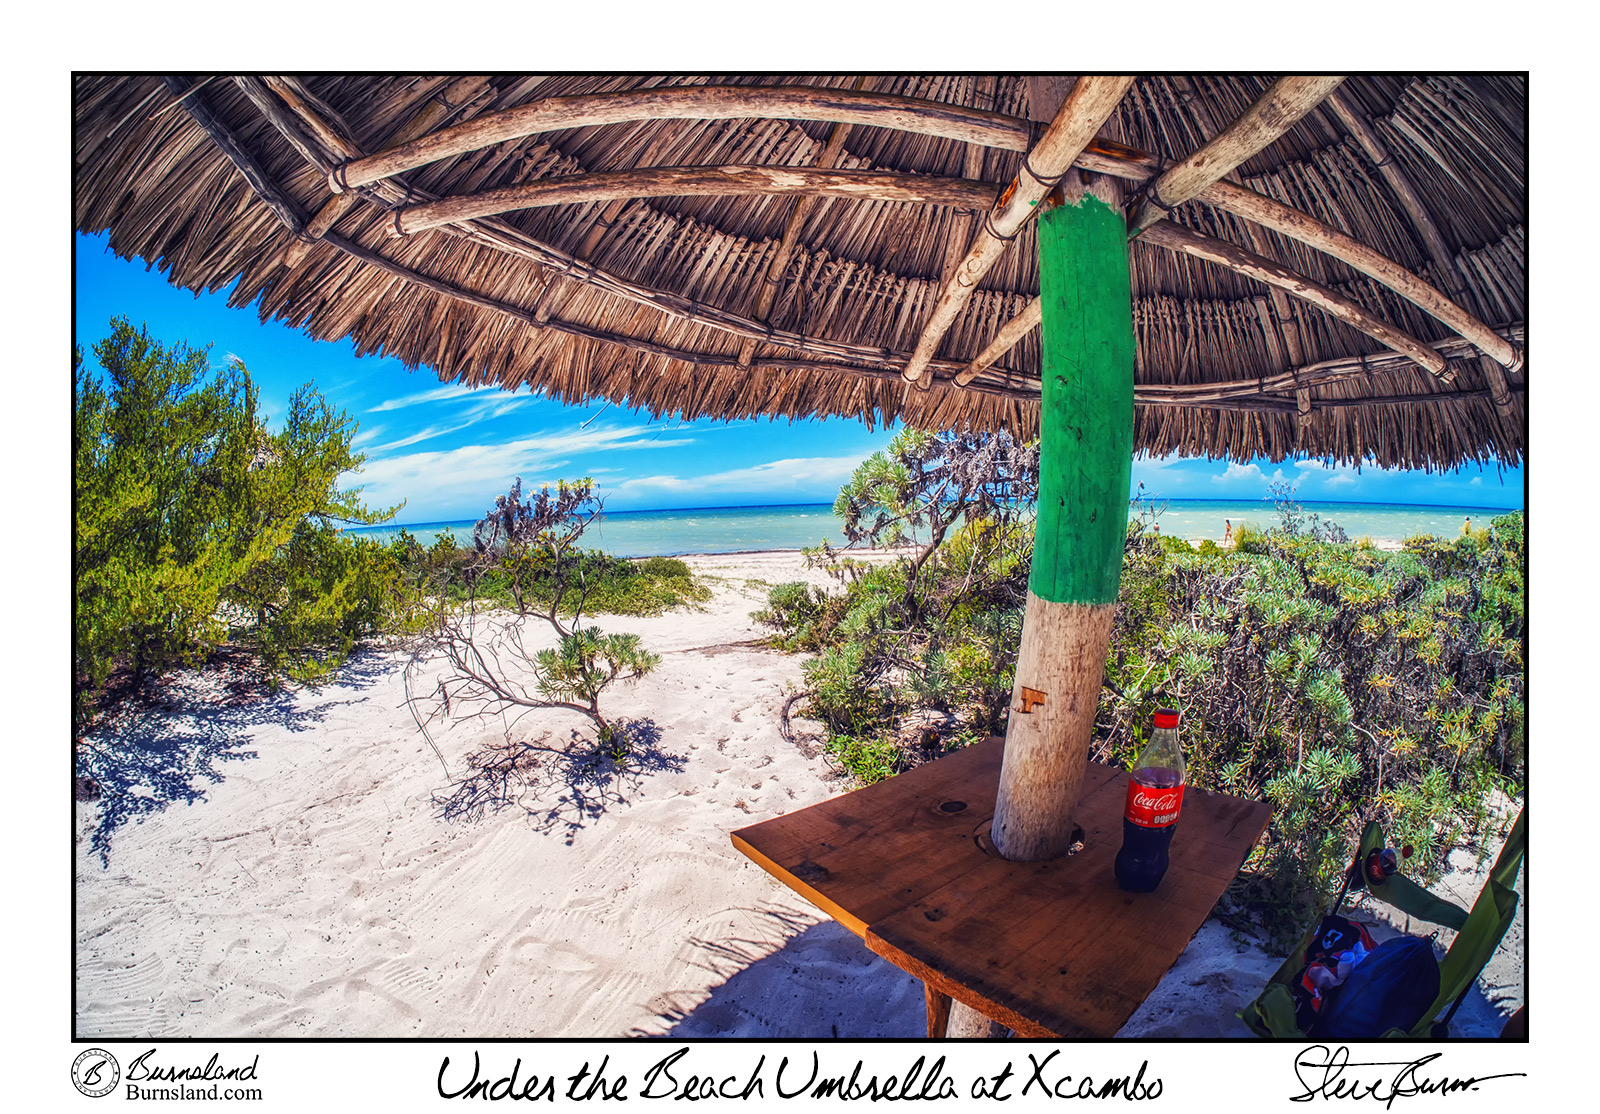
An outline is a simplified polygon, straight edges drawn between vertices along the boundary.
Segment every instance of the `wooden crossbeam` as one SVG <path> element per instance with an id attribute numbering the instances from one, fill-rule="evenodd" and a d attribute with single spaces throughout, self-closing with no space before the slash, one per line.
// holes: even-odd
<path id="1" fill-rule="evenodd" d="M 1107 119 L 1135 78 L 1131 76 L 1081 77 L 1066 98 L 1046 132 L 1025 158 L 1023 168 L 994 205 L 968 252 L 947 281 L 913 353 L 902 373 L 906 380 L 925 390 L 932 385 L 928 366 L 940 342 L 975 289 L 1018 232 L 1038 211 L 1038 204 L 1069 169 Z"/>
<path id="2" fill-rule="evenodd" d="M 376 155 L 355 159 L 335 169 L 329 183 L 335 192 L 371 183 L 428 163 L 541 132 L 641 120 L 779 118 L 882 127 L 1020 151 L 1027 149 L 1030 133 L 1028 122 L 1003 114 L 896 95 L 802 86 L 698 86 L 546 98 L 447 128 Z"/>
<path id="3" fill-rule="evenodd" d="M 297 235 L 302 234 L 306 219 L 300 207 L 263 168 L 226 125 L 216 116 L 204 94 L 193 88 L 187 78 L 165 75 L 162 80 L 168 89 L 189 114 L 233 164 L 251 188 L 289 230 Z"/>
<path id="4" fill-rule="evenodd" d="M 422 107 L 391 138 L 391 147 L 405 144 L 429 132 L 459 106 L 466 103 L 483 91 L 490 83 L 487 76 L 466 76 L 451 81 L 445 88 L 430 95 Z M 330 198 L 310 220 L 305 230 L 305 238 L 287 246 L 281 263 L 289 269 L 297 266 L 320 238 L 361 201 L 361 194 L 350 192 L 337 194 Z"/>
<path id="5" fill-rule="evenodd" d="M 965 387 L 1042 322 L 1042 303 L 1040 297 L 1034 297 L 1021 312 L 1004 324 L 991 342 L 953 380 L 956 386 Z"/>
<path id="6" fill-rule="evenodd" d="M 1345 93 L 1336 92 L 1328 98 L 1328 107 L 1343 124 L 1371 160 L 1406 211 L 1425 248 L 1448 287 L 1458 295 L 1463 289 L 1462 280 L 1454 264 L 1452 254 L 1423 199 L 1402 168 L 1396 164 L 1376 130 Z"/>
<path id="7" fill-rule="evenodd" d="M 1279 138 L 1343 81 L 1342 77 L 1285 76 L 1276 81 L 1256 102 L 1202 148 L 1164 172 L 1158 180 L 1149 185 L 1129 221 L 1129 236 L 1135 236 L 1164 217 L 1166 211 L 1189 199 Z"/>

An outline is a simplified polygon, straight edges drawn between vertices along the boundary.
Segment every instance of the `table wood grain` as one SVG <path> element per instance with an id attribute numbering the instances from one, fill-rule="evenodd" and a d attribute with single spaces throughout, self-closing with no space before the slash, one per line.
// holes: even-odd
<path id="1" fill-rule="evenodd" d="M 1114 1034 L 1160 981 L 1208 915 L 1267 825 L 1269 805 L 1189 787 L 1172 845 L 1170 870 L 1152 894 L 1130 894 L 1117 887 L 1111 867 L 1120 843 L 1127 773 L 1089 762 L 1074 819 L 1083 829 L 1084 847 L 1070 857 L 1037 863 L 1012 863 L 998 856 L 988 841 L 1004 742 L 994 737 L 878 784 L 731 833 L 736 848 L 864 939 L 868 947 L 924 981 L 932 992 L 950 995 L 1027 1036 L 1102 1037 Z"/>

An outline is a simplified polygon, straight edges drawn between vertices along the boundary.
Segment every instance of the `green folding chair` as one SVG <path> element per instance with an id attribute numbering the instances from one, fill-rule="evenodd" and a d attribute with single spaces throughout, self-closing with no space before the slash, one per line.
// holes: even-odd
<path id="1" fill-rule="evenodd" d="M 1485 883 L 1470 911 L 1439 897 L 1397 872 L 1381 882 L 1373 882 L 1362 868 L 1370 854 L 1385 847 L 1384 833 L 1377 822 L 1368 822 L 1342 891 L 1329 910 L 1337 913 L 1348 891 L 1365 889 L 1381 901 L 1416 918 L 1456 930 L 1457 935 L 1440 963 L 1440 992 L 1432 1005 L 1409 1031 L 1393 1028 L 1382 1036 L 1441 1039 L 1448 1035 L 1448 1025 L 1469 989 L 1498 946 L 1515 915 L 1519 897 L 1512 887 L 1525 856 L 1525 811 L 1518 816 Z M 1307 1040 L 1297 1024 L 1291 988 L 1305 965 L 1305 955 L 1321 925 L 1320 918 L 1313 923 L 1258 998 L 1236 1014 L 1258 1037 Z"/>

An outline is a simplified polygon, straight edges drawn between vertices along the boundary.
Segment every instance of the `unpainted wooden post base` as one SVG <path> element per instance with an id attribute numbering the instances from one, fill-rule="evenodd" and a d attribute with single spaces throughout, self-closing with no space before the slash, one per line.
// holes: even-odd
<path id="1" fill-rule="evenodd" d="M 1012 861 L 1036 861 L 1065 855 L 1072 841 L 1072 813 L 1082 781 L 1116 604 L 1055 603 L 1030 594 L 1026 605 L 997 802 L 990 838 L 1001 855 Z"/>

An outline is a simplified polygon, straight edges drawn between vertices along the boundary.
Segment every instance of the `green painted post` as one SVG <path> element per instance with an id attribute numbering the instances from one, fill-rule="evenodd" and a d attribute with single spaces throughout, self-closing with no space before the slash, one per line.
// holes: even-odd
<path id="1" fill-rule="evenodd" d="M 1038 223 L 1043 339 L 1040 485 L 1034 554 L 992 838 L 1002 854 L 1012 860 L 1037 860 L 1062 855 L 1071 841 L 1071 817 L 1082 779 L 1115 608 L 1125 536 L 1132 451 L 1134 349 L 1125 219 L 1109 180 L 1097 179 L 1093 193 L 1073 187 L 1065 203 L 1042 214 Z"/>

